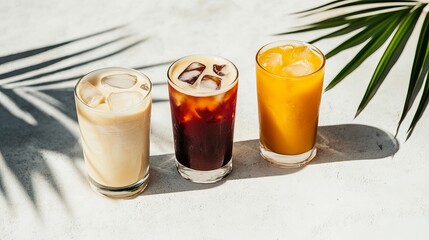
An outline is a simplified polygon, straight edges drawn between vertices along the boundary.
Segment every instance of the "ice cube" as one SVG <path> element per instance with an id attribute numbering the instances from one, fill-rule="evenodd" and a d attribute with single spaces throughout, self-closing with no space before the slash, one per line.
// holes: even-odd
<path id="1" fill-rule="evenodd" d="M 128 91 L 126 92 L 115 92 L 110 94 L 107 99 L 107 102 L 109 106 L 110 110 L 115 111 L 125 109 L 133 106 L 137 104 L 143 99 L 143 95 L 138 92 Z"/>
<path id="2" fill-rule="evenodd" d="M 229 72 L 227 67 L 226 64 L 221 65 L 215 64 L 213 66 L 213 71 L 219 76 L 224 76 L 228 74 Z"/>
<path id="3" fill-rule="evenodd" d="M 140 88 L 146 91 L 150 90 L 149 89 L 149 87 L 147 83 L 145 83 L 141 85 Z"/>
<path id="4" fill-rule="evenodd" d="M 129 74 L 112 74 L 114 75 L 109 75 L 102 78 L 101 80 L 101 84 L 105 87 L 110 87 L 122 89 L 128 89 L 132 87 L 136 84 L 137 80 L 137 77 L 133 75 Z"/>
<path id="5" fill-rule="evenodd" d="M 195 82 L 202 73 L 206 67 L 204 64 L 197 62 L 193 62 L 179 75 L 178 79 L 184 82 L 186 82 L 192 85 L 192 84 L 196 83 Z"/>
<path id="6" fill-rule="evenodd" d="M 287 44 L 287 45 L 280 46 L 280 49 L 284 51 L 289 51 L 293 49 L 295 47 L 292 45 Z"/>
<path id="7" fill-rule="evenodd" d="M 204 75 L 202 79 L 201 80 L 200 86 L 206 88 L 214 90 L 219 90 L 221 86 L 221 83 L 222 79 L 218 77 L 210 75 Z"/>
<path id="8" fill-rule="evenodd" d="M 292 51 L 292 58 L 296 61 L 301 60 L 305 60 L 311 58 L 312 54 L 312 50 L 309 47 L 305 46 L 296 46 Z"/>
<path id="9" fill-rule="evenodd" d="M 313 64 L 306 60 L 300 60 L 298 61 L 293 63 L 287 66 L 282 69 L 284 73 L 285 73 L 292 76 L 302 76 L 307 75 L 313 73 L 315 69 L 314 68 Z"/>
<path id="10" fill-rule="evenodd" d="M 104 101 L 104 97 L 102 93 L 94 86 L 88 82 L 83 82 L 80 86 L 80 96 L 83 101 L 89 106 L 91 107 L 95 107 Z"/>
<path id="11" fill-rule="evenodd" d="M 263 67 L 266 68 L 274 68 L 282 65 L 282 55 L 279 53 L 268 53 L 270 54 L 262 55 L 263 57 L 260 59 Z"/>

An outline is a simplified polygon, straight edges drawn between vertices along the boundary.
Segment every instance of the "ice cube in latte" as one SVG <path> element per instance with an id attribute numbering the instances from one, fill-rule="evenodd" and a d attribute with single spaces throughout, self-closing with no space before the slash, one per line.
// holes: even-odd
<path id="1" fill-rule="evenodd" d="M 143 100 L 143 96 L 141 93 L 134 91 L 126 91 L 122 92 L 114 92 L 109 95 L 107 99 L 108 107 L 109 105 L 110 110 L 115 111 L 126 109 L 132 107 L 137 104 L 141 101 Z"/>
<path id="2" fill-rule="evenodd" d="M 130 74 L 111 74 L 113 75 L 108 75 L 102 78 L 101 80 L 101 84 L 105 87 L 109 87 L 123 89 L 128 89 L 132 87 L 136 84 L 137 80 L 137 76 Z"/>
<path id="3" fill-rule="evenodd" d="M 100 91 L 94 86 L 91 83 L 87 82 L 83 82 L 81 85 L 79 93 L 81 97 L 81 98 L 87 105 L 91 107 L 95 107 L 104 101 L 104 97 L 101 91 Z"/>

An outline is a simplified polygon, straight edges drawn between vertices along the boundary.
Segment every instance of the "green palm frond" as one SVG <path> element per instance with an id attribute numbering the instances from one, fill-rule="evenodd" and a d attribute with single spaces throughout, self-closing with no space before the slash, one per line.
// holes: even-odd
<path id="1" fill-rule="evenodd" d="M 397 132 L 400 126 L 403 121 L 409 110 L 413 104 L 418 92 L 419 92 L 423 83 L 425 75 L 427 76 L 429 61 L 429 14 L 427 14 L 421 28 L 421 32 L 416 49 L 414 61 L 410 78 L 409 86 L 406 99 L 401 117 L 399 122 Z M 422 109 L 419 115 L 416 114 L 417 118 L 413 119 L 413 122 L 410 127 L 408 131 L 410 136 L 414 127 L 421 115 L 427 103 L 427 95 L 424 94 L 421 101 Z"/>
<path id="2" fill-rule="evenodd" d="M 375 27 L 381 22 L 385 22 L 384 20 L 390 16 L 392 15 L 392 12 L 388 12 L 379 15 L 366 17 L 366 18 L 359 21 L 352 22 L 350 23 L 346 26 L 338 30 L 333 32 L 317 38 L 311 41 L 310 42 L 310 43 L 314 43 L 324 39 L 340 36 L 344 35 L 351 32 L 355 31 L 364 27 L 370 31 L 377 31 L 383 29 L 379 27 Z M 398 12 L 402 12 L 408 10 L 406 9 L 401 10 L 403 11 L 394 12 L 393 14 L 397 14 Z"/>
<path id="3" fill-rule="evenodd" d="M 326 91 L 332 88 L 341 81 L 348 75 L 356 69 L 364 61 L 375 52 L 378 48 L 382 46 L 387 39 L 397 26 L 399 22 L 399 18 L 395 18 L 391 17 L 393 18 L 388 18 L 383 22 L 387 25 L 382 24 L 379 29 L 383 31 L 377 31 L 377 33 L 373 35 L 371 39 L 362 49 L 340 72 L 328 85 Z M 339 52 L 347 49 L 351 47 L 357 44 L 348 44 L 348 42 L 354 42 L 355 40 L 360 38 L 360 36 L 364 36 L 365 34 L 358 35 L 356 38 L 352 38 L 342 44 L 338 47 L 333 50 Z M 332 53 L 330 52 L 327 54 L 329 55 Z M 339 48 L 342 49 L 335 50 Z"/>
<path id="4" fill-rule="evenodd" d="M 403 50 L 409 38 L 420 15 L 424 7 L 425 6 L 419 6 L 407 15 L 402 21 L 397 30 L 390 43 L 387 47 L 374 73 L 363 98 L 358 108 L 357 115 L 362 111 L 375 94 L 387 75 L 390 70 L 396 62 Z"/>
<path id="5" fill-rule="evenodd" d="M 354 0 L 356 1 L 350 0 L 338 0 L 331 2 L 318 7 L 294 13 L 297 14 L 301 14 L 305 13 L 308 14 L 304 16 L 307 16 L 319 13 L 323 11 L 333 10 L 336 9 L 354 6 L 358 5 L 369 4 L 392 3 L 390 4 L 405 3 L 414 3 L 418 1 L 412 0 L 399 0 L 395 1 L 389 0 Z"/>
<path id="6" fill-rule="evenodd" d="M 429 15 L 425 9 L 429 3 L 411 0 L 398 0 L 394 1 L 380 0 L 336 0 L 317 7 L 294 13 L 298 17 L 318 16 L 324 14 L 332 17 L 298 27 L 290 31 L 276 34 L 280 35 L 306 32 L 324 29 L 336 29 L 309 42 L 314 43 L 325 39 L 338 37 L 350 33 L 354 34 L 327 53 L 325 57 L 330 58 L 343 51 L 362 44 L 361 50 L 347 63 L 327 86 L 325 90 L 330 90 L 360 66 L 364 61 L 389 40 L 382 56 L 379 61 L 357 110 L 356 116 L 362 112 L 371 100 L 401 55 L 419 19 L 424 18 L 421 28 L 416 30 L 419 35 L 419 39 L 415 49 L 415 55 L 405 101 L 398 125 L 397 132 L 415 101 L 419 93 L 423 90 L 418 106 L 407 132 L 407 139 L 409 138 L 429 103 L 429 82 L 428 78 L 429 64 Z M 340 9 L 342 14 L 333 14 Z"/>

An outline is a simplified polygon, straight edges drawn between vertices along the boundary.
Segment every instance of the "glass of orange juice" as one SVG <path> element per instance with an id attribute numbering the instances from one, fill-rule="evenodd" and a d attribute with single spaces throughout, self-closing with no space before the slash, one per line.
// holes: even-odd
<path id="1" fill-rule="evenodd" d="M 285 40 L 270 43 L 262 47 L 256 54 L 256 73 L 260 134 L 260 149 L 262 157 L 274 165 L 282 167 L 300 167 L 312 160 L 317 152 L 315 145 L 317 134 L 319 110 L 324 76 L 325 57 L 321 51 L 310 44 L 300 41 Z"/>

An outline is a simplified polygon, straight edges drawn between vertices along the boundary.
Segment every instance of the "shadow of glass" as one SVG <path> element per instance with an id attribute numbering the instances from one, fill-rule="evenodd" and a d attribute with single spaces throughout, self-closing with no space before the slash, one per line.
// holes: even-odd
<path id="1" fill-rule="evenodd" d="M 394 135 L 377 128 L 365 125 L 355 124 L 345 124 L 343 125 L 324 126 L 318 128 L 318 153 L 316 158 L 312 162 L 312 164 L 335 162 L 353 160 L 373 160 L 392 156 L 399 150 L 400 146 Z"/>
<path id="2" fill-rule="evenodd" d="M 193 183 L 182 178 L 176 171 L 174 154 L 159 155 L 151 157 L 151 181 L 148 187 L 142 195 L 161 194 L 175 192 L 191 191 L 211 188 L 219 186 L 226 181 L 240 179 L 256 178 L 292 174 L 304 168 L 286 169 L 275 167 L 266 161 L 260 156 L 259 149 L 259 139 L 234 143 L 233 162 L 233 171 L 227 178 L 215 184 L 199 184 Z M 365 125 L 353 124 L 326 126 L 319 127 L 318 149 L 318 153 L 315 158 L 310 164 L 318 164 L 345 161 L 379 159 L 392 156 L 399 150 L 399 144 L 393 135 L 377 128 Z"/>

